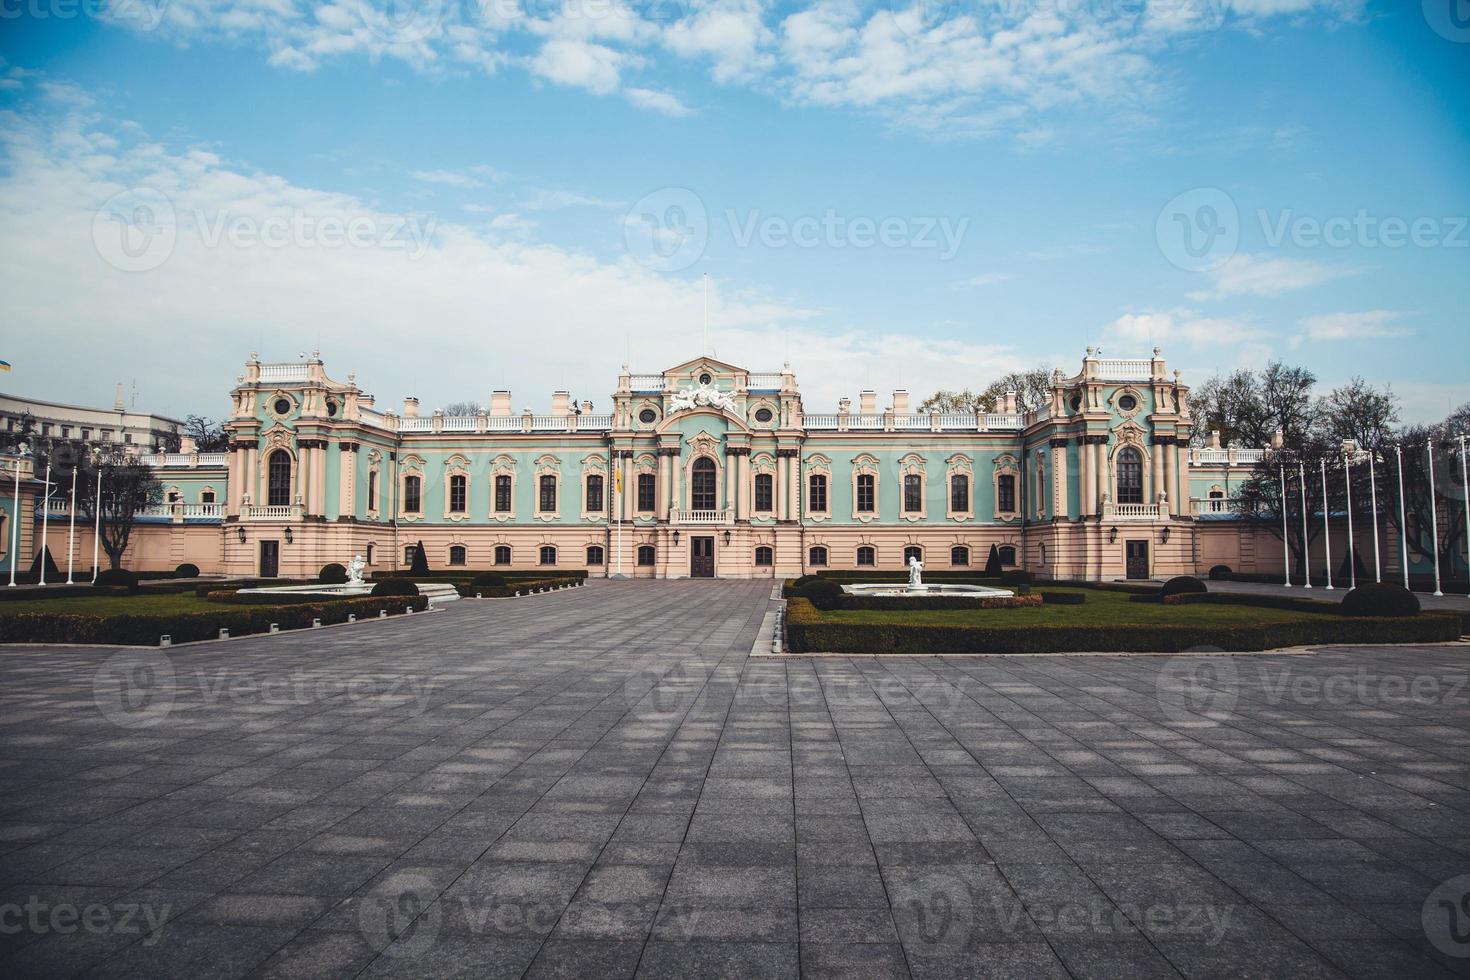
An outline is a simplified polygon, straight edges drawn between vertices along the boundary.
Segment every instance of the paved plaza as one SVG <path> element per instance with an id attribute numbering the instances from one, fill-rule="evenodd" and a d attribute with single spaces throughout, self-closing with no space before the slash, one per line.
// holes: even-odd
<path id="1" fill-rule="evenodd" d="M 1470 864 L 1470 647 L 1450 646 L 1234 657 L 751 658 L 750 651 L 773 606 L 771 581 L 613 582 L 518 600 L 466 601 L 414 618 L 160 650 L 0 647 L 0 975 L 214 978 L 218 977 L 1084 977 L 1427 977 L 1465 975 L 1470 962 Z"/>

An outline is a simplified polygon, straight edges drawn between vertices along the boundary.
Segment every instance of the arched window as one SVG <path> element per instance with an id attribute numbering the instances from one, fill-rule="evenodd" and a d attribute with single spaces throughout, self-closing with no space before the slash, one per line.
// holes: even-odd
<path id="1" fill-rule="evenodd" d="M 903 557 L 903 563 L 906 568 L 911 558 L 923 562 L 923 554 L 922 547 L 911 545 L 904 548 Z"/>
<path id="2" fill-rule="evenodd" d="M 557 477 L 552 474 L 543 474 L 539 480 L 539 510 L 545 514 L 557 511 Z"/>
<path id="3" fill-rule="evenodd" d="M 713 461 L 707 457 L 700 457 L 693 462 L 690 492 L 690 507 L 694 510 L 713 510 L 717 508 L 716 497 L 716 467 Z"/>
<path id="4" fill-rule="evenodd" d="M 495 513 L 508 513 L 512 511 L 512 476 L 502 474 L 495 477 L 494 488 L 495 499 L 494 504 Z"/>
<path id="5" fill-rule="evenodd" d="M 556 547 L 548 545 L 542 545 L 539 550 L 539 563 L 542 565 L 556 565 Z"/>
<path id="6" fill-rule="evenodd" d="M 1117 503 L 1143 503 L 1142 458 L 1136 449 L 1129 447 L 1119 451 L 1117 458 Z"/>
<path id="7" fill-rule="evenodd" d="M 1003 545 L 998 548 L 998 558 L 1002 565 L 1017 565 L 1017 555 L 1016 548 L 1011 545 Z"/>
<path id="8" fill-rule="evenodd" d="M 903 508 L 906 513 L 916 513 L 922 511 L 922 477 L 918 474 L 904 474 L 903 481 Z"/>
<path id="9" fill-rule="evenodd" d="M 453 566 L 463 566 L 467 564 L 467 551 L 464 545 L 452 545 L 449 550 L 449 558 L 448 563 Z"/>
<path id="10" fill-rule="evenodd" d="M 278 449 L 271 454 L 268 460 L 267 485 L 267 506 L 288 506 L 291 502 L 291 478 L 292 462 L 290 454 L 283 449 Z"/>
<path id="11" fill-rule="evenodd" d="M 766 473 L 757 473 L 754 479 L 754 508 L 755 512 L 767 513 L 772 512 L 774 495 L 772 474 Z"/>
<path id="12" fill-rule="evenodd" d="M 656 554 L 655 547 L 648 545 L 643 545 L 638 547 L 637 552 L 637 562 L 638 566 L 651 567 L 655 565 Z"/>
<path id="13" fill-rule="evenodd" d="M 754 557 L 756 566 L 772 566 L 774 563 L 774 558 L 773 549 L 768 546 L 758 546 L 755 550 L 755 555 Z"/>
<path id="14" fill-rule="evenodd" d="M 1000 474 L 997 479 L 997 510 L 1001 513 L 1013 513 L 1017 511 L 1016 500 L 1016 477 L 1012 474 Z"/>
<path id="15" fill-rule="evenodd" d="M 600 546 L 593 545 L 588 547 L 586 551 L 586 564 L 590 566 L 602 566 L 604 563 L 604 549 Z"/>
<path id="16" fill-rule="evenodd" d="M 638 512 L 653 512 L 656 508 L 656 490 L 655 473 L 638 473 L 637 478 L 637 491 L 636 496 Z"/>
<path id="17" fill-rule="evenodd" d="M 856 511 L 870 513 L 875 511 L 875 477 L 871 474 L 859 474 L 856 479 L 857 496 L 856 505 Z"/>
<path id="18" fill-rule="evenodd" d="M 510 546 L 504 545 L 499 545 L 494 548 L 494 565 L 511 565 L 512 555 Z"/>
<path id="19" fill-rule="evenodd" d="M 206 489 L 201 492 L 200 499 L 201 504 L 212 504 L 216 502 L 215 490 L 210 489 Z"/>
<path id="20" fill-rule="evenodd" d="M 951 548 L 951 564 L 957 566 L 968 566 L 970 563 L 970 555 L 969 548 L 964 546 L 955 546 Z"/>
<path id="21" fill-rule="evenodd" d="M 860 566 L 874 566 L 876 563 L 876 554 L 875 549 L 871 546 L 861 546 L 857 548 L 856 557 L 856 563 Z"/>
<path id="22" fill-rule="evenodd" d="M 823 546 L 815 546 L 809 549 L 808 564 L 815 567 L 825 567 L 828 563 L 828 549 Z"/>
<path id="23" fill-rule="evenodd" d="M 828 512 L 828 499 L 827 495 L 828 485 L 827 476 L 823 474 L 810 474 L 809 479 L 808 512 L 823 513 Z"/>
<path id="24" fill-rule="evenodd" d="M 950 511 L 963 512 L 970 510 L 969 497 L 969 478 L 966 474 L 955 473 L 950 476 Z"/>
<path id="25" fill-rule="evenodd" d="M 404 478 L 404 513 L 419 513 L 421 509 L 421 480 L 419 476 L 411 475 Z"/>
<path id="26" fill-rule="evenodd" d="M 449 510 L 453 513 L 464 513 L 466 509 L 467 487 L 467 478 L 461 474 L 455 474 L 450 477 L 450 485 Z"/>
<path id="27" fill-rule="evenodd" d="M 605 509 L 604 502 L 604 477 L 599 474 L 589 474 L 586 480 L 586 512 L 591 513 L 600 513 Z"/>

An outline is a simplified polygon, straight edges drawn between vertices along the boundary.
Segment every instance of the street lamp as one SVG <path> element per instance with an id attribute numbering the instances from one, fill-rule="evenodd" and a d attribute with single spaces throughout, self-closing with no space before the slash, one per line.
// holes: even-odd
<path id="1" fill-rule="evenodd" d="M 13 503 L 10 551 L 11 565 L 9 587 L 16 587 L 17 558 L 18 554 L 18 535 L 20 520 L 20 475 L 23 458 L 28 454 L 28 445 L 23 442 L 18 444 L 15 461 L 14 504 Z"/>

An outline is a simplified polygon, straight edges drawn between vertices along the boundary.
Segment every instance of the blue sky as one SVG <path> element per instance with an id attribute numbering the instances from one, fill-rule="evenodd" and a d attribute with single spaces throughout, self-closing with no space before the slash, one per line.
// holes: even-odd
<path id="1" fill-rule="evenodd" d="M 769 371 L 789 356 L 814 412 L 863 387 L 928 392 L 1046 361 L 1071 371 L 1090 342 L 1112 356 L 1143 356 L 1156 343 L 1189 380 L 1278 357 L 1311 366 L 1328 386 L 1358 373 L 1397 389 L 1410 419 L 1436 416 L 1469 398 L 1470 31 L 1434 5 L 1333 0 L 930 0 L 873 4 L 577 0 L 444 5 L 132 0 L 80 17 L 62 0 L 7 4 L 0 35 L 0 283 L 10 390 L 106 404 L 115 381 L 137 382 L 140 407 L 223 414 L 226 390 L 251 350 L 278 361 L 319 346 L 334 377 L 351 373 L 387 407 L 411 393 L 430 406 L 514 387 L 516 403 L 544 409 L 555 386 L 604 404 L 621 361 L 652 371 L 700 352 L 703 273 L 711 277 L 711 343 L 722 357 Z M 360 239 L 345 245 L 322 222 L 357 223 Z"/>

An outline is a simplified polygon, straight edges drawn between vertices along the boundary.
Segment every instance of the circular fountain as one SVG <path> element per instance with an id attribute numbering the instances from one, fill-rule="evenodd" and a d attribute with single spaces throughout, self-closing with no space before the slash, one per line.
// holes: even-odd
<path id="1" fill-rule="evenodd" d="M 965 584 L 926 584 L 922 582 L 923 562 L 916 558 L 909 558 L 909 579 L 906 584 L 886 583 L 867 583 L 842 585 L 844 592 L 854 595 L 917 598 L 936 596 L 950 596 L 980 599 L 1015 596 L 1012 590 Z"/>

